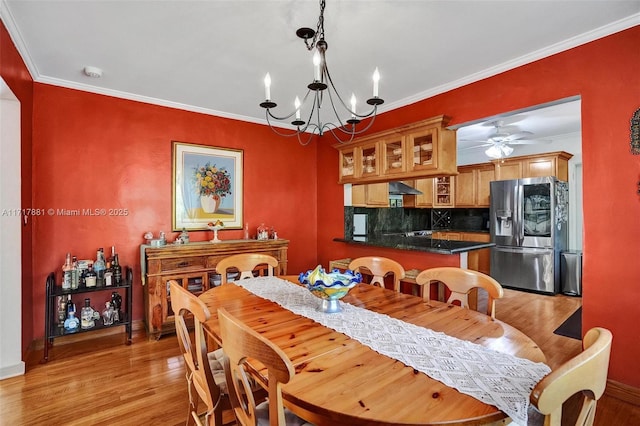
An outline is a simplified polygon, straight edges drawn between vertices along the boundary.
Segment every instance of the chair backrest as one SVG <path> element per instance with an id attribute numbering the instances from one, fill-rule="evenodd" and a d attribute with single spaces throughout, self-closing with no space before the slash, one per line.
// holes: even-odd
<path id="1" fill-rule="evenodd" d="M 256 404 L 252 392 L 251 380 L 249 379 L 246 365 L 247 359 L 255 359 L 267 368 L 268 378 L 269 421 L 271 426 L 280 425 L 285 425 L 285 417 L 281 389 L 282 384 L 287 384 L 295 374 L 294 368 L 289 358 L 279 347 L 250 328 L 221 307 L 218 312 L 221 334 L 226 356 L 225 363 L 225 370 L 231 403 L 239 423 L 244 426 L 257 425 L 256 410 Z"/>
<path id="2" fill-rule="evenodd" d="M 349 269 L 363 273 L 363 271 L 359 268 L 366 268 L 373 276 L 370 283 L 384 288 L 384 277 L 389 273 L 393 273 L 394 279 L 394 290 L 398 292 L 400 291 L 400 282 L 405 276 L 405 271 L 401 264 L 389 258 L 373 256 L 366 256 L 353 259 L 348 266 Z"/>
<path id="3" fill-rule="evenodd" d="M 483 273 L 477 271 L 455 267 L 437 267 L 422 271 L 416 277 L 416 283 L 423 286 L 422 291 L 423 297 L 426 301 L 430 301 L 430 291 L 429 284 L 433 281 L 443 282 L 452 293 L 446 303 L 452 303 L 457 300 L 465 308 L 469 309 L 468 293 L 475 288 L 483 288 L 488 294 L 488 301 L 486 314 L 495 319 L 495 300 L 503 297 L 504 293 L 502 286 L 493 278 Z"/>
<path id="4" fill-rule="evenodd" d="M 269 255 L 256 253 L 243 253 L 226 257 L 218 262 L 216 266 L 216 270 L 221 276 L 221 284 L 227 284 L 227 270 L 233 268 L 237 269 L 240 273 L 239 279 L 252 278 L 254 269 L 260 265 L 267 265 L 267 272 L 269 276 L 274 275 L 274 268 L 278 268 L 278 260 L 274 257 Z"/>
<path id="5" fill-rule="evenodd" d="M 174 279 L 169 282 L 171 303 L 174 314 L 177 339 L 187 367 L 187 376 L 200 397 L 207 406 L 209 412 L 213 412 L 214 408 L 218 405 L 222 396 L 222 391 L 215 381 L 207 356 L 207 344 L 202 323 L 210 318 L 210 312 L 204 302 L 178 284 Z M 192 317 L 194 325 L 193 340 L 189 332 L 187 321 L 187 317 Z"/>
<path id="6" fill-rule="evenodd" d="M 574 394 L 581 392 L 583 397 L 583 403 L 575 424 L 582 426 L 591 426 L 594 422 L 597 401 L 603 394 L 606 386 L 613 333 L 604 328 L 596 327 L 589 330 L 583 338 L 583 352 L 574 357 L 546 376 L 535 386 L 530 395 L 531 402 L 545 417 L 545 425 L 561 426 L 562 404 Z"/>

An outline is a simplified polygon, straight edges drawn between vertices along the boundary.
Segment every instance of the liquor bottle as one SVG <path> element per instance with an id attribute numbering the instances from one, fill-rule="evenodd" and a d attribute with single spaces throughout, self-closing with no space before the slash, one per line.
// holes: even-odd
<path id="1" fill-rule="evenodd" d="M 104 326 L 112 325 L 114 321 L 115 312 L 111 304 L 108 300 L 105 304 L 105 308 L 102 313 L 103 323 Z"/>
<path id="2" fill-rule="evenodd" d="M 86 286 L 86 274 L 88 270 L 87 267 L 82 267 L 84 268 L 79 269 L 79 284 L 81 288 L 87 287 Z"/>
<path id="3" fill-rule="evenodd" d="M 74 290 L 79 288 L 80 280 L 80 272 L 78 266 L 77 257 L 73 255 L 72 260 L 72 274 L 71 289 Z"/>
<path id="4" fill-rule="evenodd" d="M 110 261 L 107 261 L 104 276 L 104 285 L 107 286 L 113 286 L 114 284 L 113 271 L 112 265 Z"/>
<path id="5" fill-rule="evenodd" d="M 76 307 L 74 302 L 72 301 L 70 293 L 68 296 L 67 294 L 67 304 L 66 302 L 67 317 L 68 319 L 71 315 L 71 314 L 75 315 L 76 311 Z"/>
<path id="6" fill-rule="evenodd" d="M 57 304 L 58 322 L 58 326 L 62 328 L 67 317 L 67 299 L 63 296 L 58 296 Z"/>
<path id="7" fill-rule="evenodd" d="M 102 247 L 97 252 L 96 260 L 93 265 L 93 269 L 96 275 L 96 286 L 100 287 L 104 286 L 104 276 L 106 265 L 104 258 L 104 252 Z"/>
<path id="8" fill-rule="evenodd" d="M 114 254 L 112 265 L 114 285 L 118 286 L 122 284 L 122 271 L 121 267 L 119 263 L 119 257 L 117 253 Z"/>
<path id="9" fill-rule="evenodd" d="M 93 288 L 97 286 L 97 275 L 93 268 L 93 264 L 90 264 L 87 271 L 85 275 L 85 286 L 88 288 Z"/>
<path id="10" fill-rule="evenodd" d="M 90 298 L 84 298 L 84 306 L 81 311 L 81 319 L 80 321 L 82 329 L 89 329 L 95 326 L 94 314 L 94 310 L 90 307 Z"/>
<path id="11" fill-rule="evenodd" d="M 124 319 L 123 314 L 121 310 L 122 297 L 121 296 L 117 291 L 113 291 L 111 297 L 111 303 L 114 310 L 114 322 L 118 322 L 122 319 Z"/>
<path id="12" fill-rule="evenodd" d="M 67 318 L 64 322 L 64 329 L 68 332 L 75 332 L 78 330 L 79 322 L 78 318 L 75 317 L 75 311 L 71 312 L 70 312 L 68 317 Z"/>
<path id="13" fill-rule="evenodd" d="M 63 270 L 63 274 L 62 289 L 67 290 L 71 290 L 72 278 L 72 271 L 71 254 L 67 252 L 65 262 L 62 268 Z"/>

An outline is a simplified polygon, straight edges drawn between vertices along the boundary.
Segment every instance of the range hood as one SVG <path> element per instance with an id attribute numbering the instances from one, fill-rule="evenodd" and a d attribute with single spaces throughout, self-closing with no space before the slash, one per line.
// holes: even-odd
<path id="1" fill-rule="evenodd" d="M 389 183 L 389 195 L 421 195 L 423 192 L 419 191 L 404 183 L 399 181 L 393 181 Z"/>

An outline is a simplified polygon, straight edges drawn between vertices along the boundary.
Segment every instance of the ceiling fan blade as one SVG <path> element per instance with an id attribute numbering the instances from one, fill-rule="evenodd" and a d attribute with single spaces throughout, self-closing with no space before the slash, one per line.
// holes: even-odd
<path id="1" fill-rule="evenodd" d="M 520 140 L 516 140 L 508 142 L 509 145 L 526 145 L 543 144 L 547 144 L 552 142 L 552 140 L 548 140 L 538 139 L 535 140 L 531 139 L 518 139 Z"/>
<path id="2" fill-rule="evenodd" d="M 483 143 L 485 144 L 476 145 L 468 147 L 463 147 L 459 148 L 459 151 L 463 151 L 482 148 L 493 145 L 492 143 Z"/>
<path id="3" fill-rule="evenodd" d="M 514 133 L 504 137 L 503 142 L 509 142 L 525 138 L 525 137 L 533 135 L 533 133 L 528 131 L 523 131 L 515 133 Z"/>

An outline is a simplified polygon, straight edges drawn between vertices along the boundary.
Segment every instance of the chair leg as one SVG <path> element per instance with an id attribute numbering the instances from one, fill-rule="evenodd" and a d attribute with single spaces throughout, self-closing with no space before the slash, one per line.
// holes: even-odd
<path id="1" fill-rule="evenodd" d="M 218 408 L 214 410 L 214 415 L 209 417 L 213 417 L 213 426 L 221 426 L 223 425 L 222 410 Z"/>
<path id="2" fill-rule="evenodd" d="M 196 417 L 198 412 L 197 410 L 199 399 L 197 393 L 195 389 L 189 373 L 187 373 L 187 379 L 189 399 L 189 410 L 187 414 L 187 418 L 186 425 L 191 426 L 197 424 L 192 415 L 194 412 Z"/>

